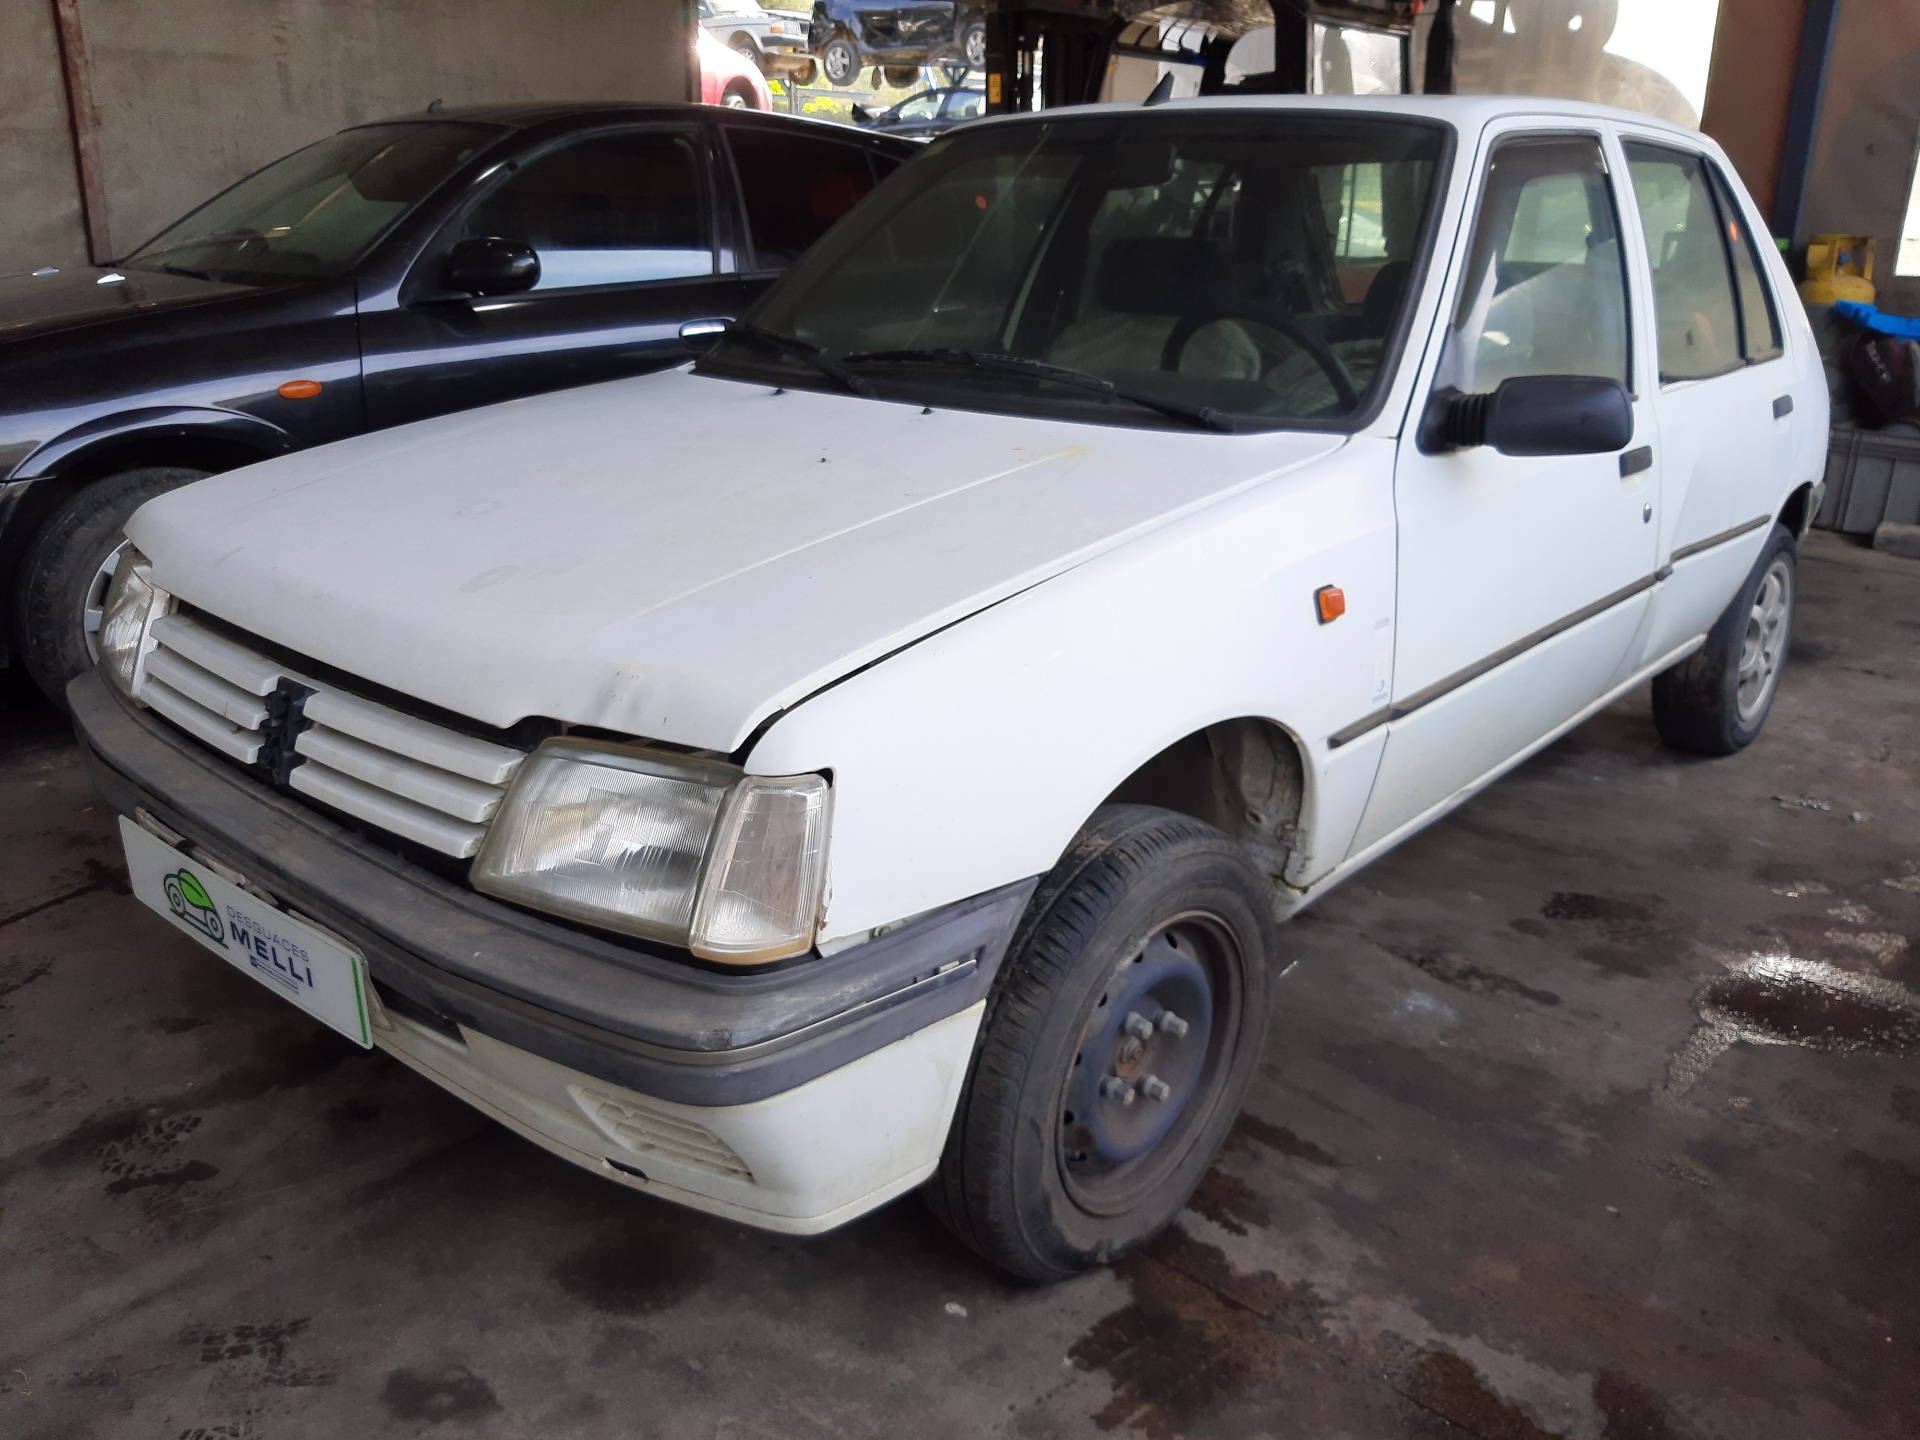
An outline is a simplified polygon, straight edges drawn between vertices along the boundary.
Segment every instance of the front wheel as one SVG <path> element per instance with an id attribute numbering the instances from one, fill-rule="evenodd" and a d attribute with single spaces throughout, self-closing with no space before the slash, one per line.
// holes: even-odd
<path id="1" fill-rule="evenodd" d="M 130 469 L 78 488 L 46 518 L 24 556 L 14 603 L 24 665 L 40 689 L 57 705 L 64 707 L 66 685 L 94 663 L 96 638 L 107 588 L 126 538 L 123 530 L 134 512 L 148 500 L 205 476 L 206 471 L 171 466 Z"/>
<path id="2" fill-rule="evenodd" d="M 1797 547 L 1791 530 L 1776 523 L 1747 579 L 1698 652 L 1654 678 L 1652 693 L 1654 722 L 1664 742 L 1674 749 L 1710 756 L 1731 755 L 1754 741 L 1766 722 L 1788 654 L 1796 583 Z"/>
<path id="3" fill-rule="evenodd" d="M 821 68 L 830 84 L 844 88 L 857 84 L 862 66 L 858 48 L 852 40 L 844 35 L 837 35 L 826 43 L 819 55 Z"/>
<path id="4" fill-rule="evenodd" d="M 1019 1277 L 1052 1281 L 1116 1258 L 1153 1236 L 1176 1216 L 1215 1157 L 1255 1070 L 1266 1033 L 1274 926 L 1267 886 L 1243 848 L 1212 827 L 1184 815 L 1141 805 L 1101 809 L 1039 888 L 998 980 L 949 1140 L 926 1198 L 941 1221 L 975 1251 Z"/>

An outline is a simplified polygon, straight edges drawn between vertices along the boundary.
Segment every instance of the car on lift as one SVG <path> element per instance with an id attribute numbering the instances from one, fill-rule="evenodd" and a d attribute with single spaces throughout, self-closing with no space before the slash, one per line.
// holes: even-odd
<path id="1" fill-rule="evenodd" d="M 765 9 L 755 0 L 699 0 L 697 18 L 700 29 L 747 59 L 765 73 L 791 73 L 799 83 L 810 83 L 818 64 L 808 52 L 809 17 L 791 11 Z"/>
<path id="2" fill-rule="evenodd" d="M 783 267 L 917 147 L 825 123 L 671 106 L 487 107 L 354 127 L 277 161 L 223 192 L 111 266 L 52 270 L 0 280 L 0 663 L 18 658 L 52 697 L 88 660 L 125 518 L 150 496 L 209 474 L 346 436 L 502 399 L 666 367 L 687 360 L 700 342 L 681 329 L 705 321 L 708 331 L 742 313 Z M 753 68 L 708 38 L 720 56 L 766 90 Z"/>
<path id="3" fill-rule="evenodd" d="M 986 52 L 984 9 L 954 0 L 815 0 L 808 41 L 828 82 L 844 88 L 857 84 L 863 68 L 879 65 L 888 84 L 903 88 L 918 83 L 923 66 L 949 60 L 976 72 L 985 68 Z"/>
<path id="4" fill-rule="evenodd" d="M 979 118 L 986 112 L 985 90 L 970 86 L 946 86 L 921 91 L 884 111 L 872 112 L 857 103 L 850 109 L 855 123 L 864 128 L 882 133 L 917 139 L 928 139 L 966 121 Z"/>
<path id="5" fill-rule="evenodd" d="M 532 1140 L 614 1182 L 773 1231 L 825 1231 L 917 1186 L 960 1239 L 1014 1274 L 1051 1280 L 1123 1255 L 1180 1213 L 1237 1118 L 1293 951 L 1276 926 L 1635 686 L 1651 681 L 1653 727 L 1676 750 L 1726 756 L 1756 740 L 1780 687 L 1793 613 L 1797 539 L 1817 507 L 1826 455 L 1827 385 L 1791 276 L 1722 151 L 1695 129 L 1550 98 L 1219 97 L 992 118 L 942 136 L 816 247 L 694 366 L 444 418 L 214 478 L 141 508 L 109 596 L 100 663 L 68 692 L 98 787 L 120 815 L 133 893 L 172 926 L 359 1044 L 381 1048 Z"/>

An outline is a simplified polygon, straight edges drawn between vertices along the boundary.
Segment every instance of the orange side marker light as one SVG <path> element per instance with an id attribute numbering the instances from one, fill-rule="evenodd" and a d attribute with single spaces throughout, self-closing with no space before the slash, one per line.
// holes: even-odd
<path id="1" fill-rule="evenodd" d="M 304 399 L 313 398 L 321 394 L 323 387 L 321 382 L 306 377 L 285 382 L 277 387 L 277 392 L 281 397 L 289 399 Z"/>
<path id="2" fill-rule="evenodd" d="M 1337 619 L 1346 612 L 1346 602 L 1343 590 L 1339 586 L 1327 585 L 1315 590 L 1314 595 L 1319 623 L 1324 625 Z"/>

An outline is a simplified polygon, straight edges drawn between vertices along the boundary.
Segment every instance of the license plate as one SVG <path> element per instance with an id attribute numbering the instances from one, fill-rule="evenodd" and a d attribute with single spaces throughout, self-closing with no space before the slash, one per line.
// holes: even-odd
<path id="1" fill-rule="evenodd" d="M 301 1009 L 363 1047 L 371 1048 L 364 958 L 332 935 L 263 901 L 220 876 L 155 835 L 122 817 L 120 825 L 134 896 L 180 930 Z"/>

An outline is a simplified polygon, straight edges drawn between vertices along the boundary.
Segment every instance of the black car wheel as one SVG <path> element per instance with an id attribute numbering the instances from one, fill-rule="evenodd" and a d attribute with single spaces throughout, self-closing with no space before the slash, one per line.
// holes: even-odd
<path id="1" fill-rule="evenodd" d="M 1116 1258 L 1162 1229 L 1180 1211 L 1221 1145 L 1257 1064 L 1266 1033 L 1274 926 L 1269 889 L 1243 848 L 1201 820 L 1148 806 L 1115 806 L 1100 811 L 1037 891 L 997 984 L 939 1171 L 926 1192 L 935 1214 L 969 1247 L 1014 1274 L 1037 1280 L 1057 1279 Z"/>
<path id="2" fill-rule="evenodd" d="M 148 500 L 203 477 L 208 472 L 181 467 L 143 467 L 124 471 L 80 488 L 51 512 L 26 552 L 16 594 L 16 613 L 23 663 L 41 691 L 62 707 L 66 684 L 93 664 L 95 639 L 106 589 L 126 539 L 123 529 L 135 511 Z"/>
<path id="3" fill-rule="evenodd" d="M 986 63 L 986 42 L 984 21 L 975 19 L 965 27 L 962 37 L 962 53 L 969 70 L 984 70 Z"/>
<path id="4" fill-rule="evenodd" d="M 1740 591 L 1711 630 L 1704 645 L 1684 661 L 1655 677 L 1652 687 L 1653 715 L 1661 740 L 1674 749 L 1710 756 L 1731 755 L 1751 743 L 1765 726 L 1787 658 L 1795 593 L 1797 546 L 1789 528 L 1776 524 Z"/>
<path id="5" fill-rule="evenodd" d="M 850 87 L 858 82 L 861 69 L 861 57 L 857 46 L 851 38 L 843 34 L 831 38 L 819 53 L 820 65 L 828 81 L 838 87 Z"/>

